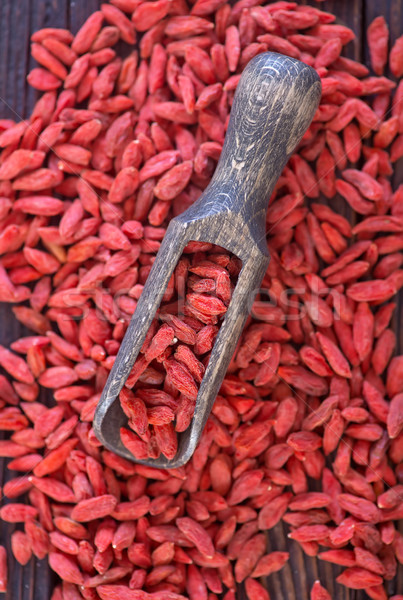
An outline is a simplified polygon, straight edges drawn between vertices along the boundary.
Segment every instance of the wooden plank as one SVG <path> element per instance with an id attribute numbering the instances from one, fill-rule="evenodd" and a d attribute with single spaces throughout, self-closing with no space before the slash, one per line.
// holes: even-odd
<path id="1" fill-rule="evenodd" d="M 28 116 L 38 95 L 36 91 L 27 86 L 25 77 L 34 64 L 29 55 L 30 37 L 32 32 L 42 27 L 50 25 L 61 27 L 66 27 L 67 0 L 12 0 L 0 3 L 0 29 L 2 33 L 0 40 L 0 54 L 2 58 L 0 69 L 0 114 L 2 118 L 11 118 L 17 121 Z M 15 561 L 9 559 L 9 584 L 7 592 L 4 596 L 7 600 L 49 600 L 56 578 L 49 568 L 46 559 L 40 561 L 34 558 L 23 568 Z M 0 309 L 0 343 L 7 346 L 20 336 L 29 334 L 28 330 L 21 326 L 14 317 L 10 305 L 1 304 Z M 22 527 L 0 522 L 0 535 L 1 543 L 6 545 L 9 557 L 11 557 L 10 540 L 12 532 Z M 5 469 L 5 460 L 0 460 L 0 484 L 3 485 L 7 481 L 22 474 Z M 42 392 L 40 400 L 47 404 L 48 398 L 46 392 Z"/>
<path id="2" fill-rule="evenodd" d="M 364 33 L 372 21 L 379 16 L 384 16 L 389 28 L 390 44 L 391 48 L 397 38 L 403 35 L 403 3 L 399 0 L 387 0 L 380 2 L 377 0 L 366 0 L 365 4 L 364 23 Z M 399 310 L 396 311 L 393 322 L 394 331 L 396 332 L 398 341 L 397 352 L 402 354 L 403 350 L 403 291 L 401 290 L 398 298 Z M 403 157 L 394 166 L 394 174 L 392 182 L 393 189 L 395 189 L 401 184 L 403 184 Z M 367 64 L 370 65 L 368 46 L 364 35 L 363 40 L 364 56 Z M 385 75 L 394 79 L 386 65 Z M 403 589 L 403 575 L 400 581 L 401 585 L 400 589 Z"/>
<path id="3" fill-rule="evenodd" d="M 365 6 L 364 23 L 365 31 L 373 19 L 379 16 L 383 16 L 388 24 L 389 30 L 390 49 L 397 38 L 403 35 L 403 3 L 399 0 L 385 0 L 381 2 L 374 0 L 366 0 Z M 397 298 L 398 308 L 395 313 L 392 325 L 397 337 L 397 346 L 396 350 L 399 355 L 403 352 L 403 290 L 401 290 Z M 393 580 L 388 582 L 386 587 L 388 595 L 401 594 L 403 589 L 403 568 L 400 564 L 396 576 Z M 403 183 L 403 158 L 394 164 L 394 174 L 392 182 L 392 186 L 394 190 Z M 369 53 L 367 45 L 363 39 L 365 58 L 369 65 Z M 384 74 L 393 79 L 387 65 Z M 403 533 L 403 520 L 399 528 L 401 533 Z"/>
<path id="4" fill-rule="evenodd" d="M 102 4 L 101 0 L 87 0 L 83 1 L 69 0 L 68 27 L 75 34 L 90 14 L 99 9 L 100 5 Z"/>

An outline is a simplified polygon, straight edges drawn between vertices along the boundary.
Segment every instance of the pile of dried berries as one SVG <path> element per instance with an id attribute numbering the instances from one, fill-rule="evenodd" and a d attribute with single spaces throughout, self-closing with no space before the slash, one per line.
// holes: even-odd
<path id="1" fill-rule="evenodd" d="M 34 333 L 0 350 L 0 364 L 8 376 L 0 375 L 0 429 L 11 432 L 10 440 L 0 440 L 0 456 L 10 458 L 8 468 L 19 473 L 3 486 L 2 520 L 20 524 L 10 540 L 14 558 L 22 564 L 44 556 L 63 582 L 55 588 L 51 600 L 216 600 L 219 593 L 232 600 L 238 583 L 244 582 L 248 600 L 268 600 L 268 593 L 257 579 L 287 566 L 288 552 L 266 552 L 265 532 L 282 520 L 290 526 L 290 537 L 309 555 L 344 567 L 336 582 L 354 589 L 364 589 L 372 600 L 387 600 L 384 582 L 391 582 L 403 557 L 403 537 L 394 524 L 403 514 L 403 356 L 393 356 L 397 337 L 389 326 L 396 305 L 392 298 L 403 284 L 403 185 L 393 191 L 390 181 L 394 163 L 403 156 L 403 84 L 383 76 L 387 63 L 394 79 L 403 76 L 403 36 L 388 50 L 388 31 L 383 17 L 377 17 L 368 30 L 372 69 L 340 55 L 355 34 L 319 8 L 283 1 L 260 5 L 259 0 L 240 0 L 231 6 L 222 0 L 156 0 L 112 0 L 90 16 L 76 36 L 63 29 L 44 29 L 32 35 L 32 54 L 40 65 L 27 76 L 31 85 L 43 93 L 27 121 L 0 120 L 0 301 L 15 303 L 14 315 Z M 130 462 L 101 447 L 91 427 L 95 408 L 169 220 L 190 206 L 208 184 L 220 154 L 232 100 L 242 69 L 254 55 L 267 50 L 279 51 L 314 66 L 322 79 L 323 98 L 311 126 L 282 175 L 271 200 L 267 220 L 271 264 L 197 450 L 187 466 L 166 472 Z M 176 432 L 186 428 L 215 334 L 229 301 L 239 268 L 238 259 L 215 247 L 192 245 L 178 265 L 150 334 L 121 401 L 132 429 L 124 429 L 125 443 L 139 455 L 174 454 Z M 355 226 L 319 200 L 320 194 L 352 208 Z M 54 390 L 54 406 L 50 409 L 38 401 L 40 386 Z M 6 553 L 0 547 L 0 591 L 7 587 Z M 311 600 L 329 600 L 329 593 L 316 581 L 311 591 Z M 124 58 L 113 48 L 121 40 L 126 43 Z M 184 312 L 176 312 L 178 298 L 185 298 Z M 138 50 L 132 50 L 140 31 Z"/>
<path id="2" fill-rule="evenodd" d="M 193 417 L 199 386 L 202 380 L 219 327 L 225 316 L 241 266 L 241 261 L 220 247 L 201 242 L 189 242 L 175 269 L 157 316 L 148 332 L 140 353 L 120 395 L 121 406 L 128 419 L 128 423 L 132 431 L 122 427 L 120 433 L 122 442 L 137 459 L 158 458 L 161 453 L 169 459 L 174 459 L 178 446 L 177 433 L 186 431 Z"/>

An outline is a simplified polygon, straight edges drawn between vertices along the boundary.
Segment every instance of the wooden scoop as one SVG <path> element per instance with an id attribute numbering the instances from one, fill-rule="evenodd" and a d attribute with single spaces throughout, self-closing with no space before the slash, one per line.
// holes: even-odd
<path id="1" fill-rule="evenodd" d="M 289 157 L 296 147 L 310 124 L 319 103 L 321 92 L 320 79 L 313 69 L 297 60 L 275 53 L 267 52 L 252 59 L 244 70 L 236 91 L 222 153 L 212 180 L 199 199 L 181 215 L 171 220 L 104 389 L 96 410 L 93 424 L 95 433 L 102 444 L 114 452 L 126 458 L 156 467 L 173 468 L 185 464 L 191 457 L 197 445 L 258 290 L 269 262 L 265 229 L 267 205 L 274 187 Z M 186 431 L 179 434 L 178 452 L 172 461 L 164 457 L 139 461 L 123 445 L 120 438 L 120 427 L 127 425 L 127 419 L 121 408 L 118 396 L 126 381 L 164 294 L 167 284 L 184 248 L 189 241 L 203 241 L 218 245 L 235 254 L 243 263 L 232 298 L 213 347 L 210 359 L 198 393 L 193 420 Z"/>

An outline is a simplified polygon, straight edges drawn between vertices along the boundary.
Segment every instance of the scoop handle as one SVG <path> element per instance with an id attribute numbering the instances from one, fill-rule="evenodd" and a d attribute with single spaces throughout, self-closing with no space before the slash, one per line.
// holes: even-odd
<path id="1" fill-rule="evenodd" d="M 312 120 L 319 103 L 321 92 L 320 79 L 315 70 L 298 60 L 277 53 L 267 52 L 257 56 L 250 61 L 244 70 L 237 87 L 221 156 L 206 196 L 220 204 L 224 202 L 226 210 L 243 215 L 246 221 L 252 217 L 265 220 L 265 214 L 272 191 L 289 157 L 300 141 Z"/>

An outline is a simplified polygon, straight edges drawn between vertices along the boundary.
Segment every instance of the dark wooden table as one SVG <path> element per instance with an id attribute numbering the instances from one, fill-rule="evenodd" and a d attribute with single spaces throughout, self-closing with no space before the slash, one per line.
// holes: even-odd
<path id="1" fill-rule="evenodd" d="M 76 32 L 89 14 L 99 7 L 101 0 L 0 0 L 0 118 L 19 120 L 28 116 L 37 94 L 25 84 L 25 75 L 35 65 L 29 53 L 30 34 L 43 27 L 64 27 Z M 328 590 L 334 600 L 358 600 L 364 596 L 361 592 L 349 591 L 333 581 L 341 569 L 333 569 L 329 564 L 307 557 L 294 542 L 290 547 L 283 524 L 268 532 L 268 551 L 289 549 L 291 556 L 290 563 L 278 574 L 269 577 L 268 587 L 272 600 L 308 600 L 310 587 L 318 578 Z M 356 39 L 347 47 L 347 56 L 368 63 L 365 32 L 368 25 L 376 16 L 383 15 L 388 22 L 392 42 L 403 33 L 403 5 L 401 0 L 328 0 L 321 2 L 309 1 L 299 1 L 300 4 L 312 4 L 337 15 L 339 23 L 347 25 L 355 31 Z M 9 559 L 9 585 L 7 593 L 0 597 L 9 600 L 49 600 L 56 579 L 48 567 L 46 559 L 42 561 L 33 559 L 24 567 Z M 14 318 L 9 305 L 2 305 L 0 309 L 0 342 L 6 346 L 19 337 L 29 333 Z M 398 352 L 403 352 L 402 306 L 403 298 L 400 293 L 399 310 L 393 325 L 398 333 Z M 11 558 L 10 537 L 15 527 L 5 523 L 0 523 L 0 543 L 5 544 Z M 388 595 L 403 594 L 403 568 L 399 568 L 398 577 L 388 585 Z M 0 459 L 0 486 L 15 475 L 6 469 L 4 459 Z M 399 162 L 393 182 L 395 186 L 403 182 L 403 161 Z M 351 217 L 343 202 L 343 210 L 346 217 Z M 239 598 L 244 597 L 244 590 L 240 590 Z M 43 400 L 47 403 L 51 400 L 44 395 Z"/>

